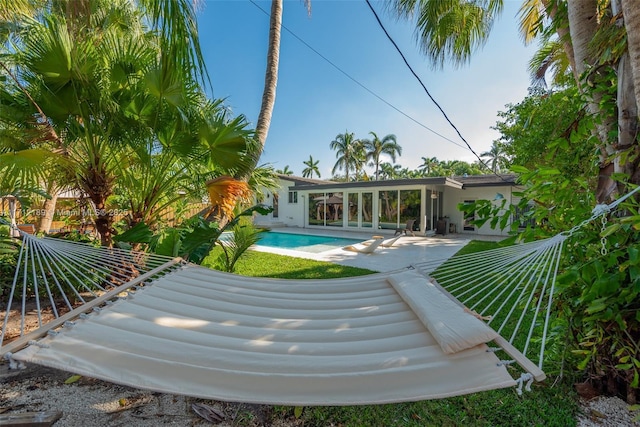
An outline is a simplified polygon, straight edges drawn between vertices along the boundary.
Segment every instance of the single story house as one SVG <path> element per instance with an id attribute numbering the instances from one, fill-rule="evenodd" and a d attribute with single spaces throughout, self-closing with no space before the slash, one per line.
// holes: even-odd
<path id="1" fill-rule="evenodd" d="M 338 182 L 305 178 L 287 175 L 279 175 L 280 187 L 277 191 L 265 194 L 264 203 L 275 208 L 271 214 L 255 218 L 257 225 L 272 227 L 284 226 L 291 227 L 361 231 L 374 230 L 393 230 L 404 227 L 410 219 L 414 221 L 413 230 L 421 235 L 456 233 L 463 233 L 487 235 L 507 235 L 506 231 L 493 229 L 487 224 L 479 228 L 472 224 L 473 215 L 464 215 L 457 205 L 483 199 L 498 202 L 504 198 L 510 203 L 516 202 L 513 192 L 517 191 L 516 174 L 482 175 L 372 181 Z"/>

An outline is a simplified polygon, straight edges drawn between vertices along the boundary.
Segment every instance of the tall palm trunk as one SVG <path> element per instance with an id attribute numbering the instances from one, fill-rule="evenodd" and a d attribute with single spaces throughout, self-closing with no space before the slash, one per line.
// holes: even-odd
<path id="1" fill-rule="evenodd" d="M 113 229 L 113 217 L 107 210 L 107 199 L 113 192 L 113 180 L 100 162 L 96 162 L 96 164 L 87 169 L 81 180 L 84 192 L 88 195 L 94 206 L 96 211 L 95 227 L 101 238 L 101 246 L 112 247 L 114 230 Z"/>
<path id="2" fill-rule="evenodd" d="M 275 103 L 278 72 L 282 18 L 283 4 L 283 0 L 272 0 L 267 59 L 267 63 L 265 75 L 265 82 L 260 111 L 256 127 L 256 137 L 262 147 L 264 147 L 268 133 Z"/>
<path id="3" fill-rule="evenodd" d="M 627 91 L 625 93 L 629 98 L 631 93 L 635 94 L 632 99 L 627 99 L 628 108 L 625 114 L 634 121 L 630 123 L 625 128 L 621 128 L 621 133 L 625 132 L 627 137 L 630 137 L 628 149 L 632 149 L 635 144 L 636 157 L 640 156 L 638 152 L 639 147 L 637 141 L 639 128 L 638 123 L 639 118 L 638 111 L 640 104 L 640 30 L 640 7 L 638 7 L 637 0 L 620 0 L 620 4 L 624 18 L 624 24 L 627 31 L 627 36 L 628 56 L 625 55 L 628 63 L 627 70 L 627 81 L 625 87 L 621 88 L 622 84 L 619 83 L 619 89 Z M 640 184 L 640 167 L 639 163 L 640 159 L 636 158 L 631 164 L 626 165 L 626 171 L 630 177 L 630 181 L 635 184 Z"/>
<path id="4" fill-rule="evenodd" d="M 622 54 L 618 66 L 618 89 L 616 99 L 618 107 L 618 143 L 616 146 L 616 155 L 614 161 L 614 172 L 618 173 L 622 173 L 630 177 L 633 182 L 637 182 L 638 176 L 633 176 L 638 174 L 638 161 L 637 156 L 627 156 L 623 154 L 639 147 L 635 139 L 637 139 L 638 127 L 638 105 L 634 92 L 633 72 L 631 66 L 631 62 L 629 50 Z M 611 3 L 611 9 L 614 16 L 620 16 L 622 6 L 620 0 L 613 0 Z M 625 192 L 620 183 L 620 191 Z M 617 25 L 623 25 L 620 19 Z M 636 31 L 632 31 L 634 36 Z M 633 36 L 629 33 L 628 37 Z"/>
<path id="5" fill-rule="evenodd" d="M 622 10 L 624 18 L 624 23 L 627 30 L 627 36 L 628 50 L 630 58 L 630 67 L 632 72 L 635 98 L 637 105 L 640 105 L 640 18 L 640 8 L 636 0 L 620 0 Z"/>
<path id="6" fill-rule="evenodd" d="M 51 198 L 49 199 L 45 199 L 41 209 L 42 213 L 39 219 L 37 229 L 38 232 L 47 233 L 49 232 L 54 217 L 57 201 L 59 194 L 59 190 L 54 187 L 48 191 Z"/>
<path id="7" fill-rule="evenodd" d="M 578 75 L 582 76 L 589 66 L 593 65 L 594 61 L 589 48 L 589 43 L 595 36 L 598 24 L 597 4 L 596 0 L 567 0 L 569 26 L 576 69 Z M 615 150 L 608 142 L 608 136 L 614 125 L 613 119 L 604 114 L 600 107 L 600 103 L 602 99 L 602 93 L 593 90 L 591 99 L 587 106 L 588 111 L 593 117 L 602 118 L 601 122 L 596 122 L 595 127 L 596 136 L 600 142 L 600 171 L 596 193 L 597 201 L 602 203 L 609 197 L 616 188 L 616 184 L 611 178 L 614 168 L 609 159 Z M 578 85 L 583 90 L 581 83 L 579 80 Z"/>

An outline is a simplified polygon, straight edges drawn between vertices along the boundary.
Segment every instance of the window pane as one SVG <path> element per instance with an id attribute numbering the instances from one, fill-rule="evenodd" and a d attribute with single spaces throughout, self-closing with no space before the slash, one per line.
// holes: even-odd
<path id="1" fill-rule="evenodd" d="M 400 190 L 400 226 L 406 224 L 408 220 L 415 220 L 413 229 L 418 231 L 420 224 L 421 190 Z"/>
<path id="2" fill-rule="evenodd" d="M 398 228 L 398 218 L 397 214 L 398 210 L 398 193 L 397 189 L 392 191 L 381 191 L 379 194 L 379 199 L 378 203 L 379 209 L 379 222 L 378 227 L 382 229 L 394 229 Z"/>
<path id="3" fill-rule="evenodd" d="M 326 221 L 325 225 L 335 227 L 343 227 L 343 205 L 344 207 L 343 193 L 327 193 L 326 206 L 327 215 L 326 216 Z"/>
<path id="4" fill-rule="evenodd" d="M 372 218 L 373 200 L 373 193 L 369 192 L 367 193 L 362 193 L 362 206 L 360 207 L 362 226 L 364 228 L 372 228 L 373 226 Z"/>
<path id="5" fill-rule="evenodd" d="M 272 217 L 274 218 L 278 218 L 279 212 L 278 214 L 279 202 L 279 197 L 277 193 L 274 193 L 273 196 L 273 208 Z"/>
<path id="6" fill-rule="evenodd" d="M 358 227 L 358 193 L 348 193 L 348 212 L 347 210 L 348 217 L 348 227 Z"/>
<path id="7" fill-rule="evenodd" d="M 324 193 L 310 193 L 309 196 L 308 217 L 309 225 L 324 225 L 325 209 L 324 199 L 325 199 Z"/>

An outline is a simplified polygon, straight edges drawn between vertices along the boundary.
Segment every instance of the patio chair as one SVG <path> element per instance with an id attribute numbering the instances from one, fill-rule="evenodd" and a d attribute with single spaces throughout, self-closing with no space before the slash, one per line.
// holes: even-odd
<path id="1" fill-rule="evenodd" d="M 396 228 L 394 236 L 399 234 L 403 235 L 402 234 L 406 235 L 409 233 L 413 236 L 415 236 L 413 229 L 414 224 L 416 219 L 412 219 L 407 221 L 405 228 Z"/>
<path id="2" fill-rule="evenodd" d="M 402 235 L 400 235 L 384 240 L 380 245 L 381 247 L 385 247 L 387 248 L 392 247 L 395 243 L 395 242 L 399 240 Z M 383 238 L 383 236 L 373 236 L 373 239 L 362 242 L 363 245 L 371 245 L 375 240 L 379 238 Z"/>
<path id="3" fill-rule="evenodd" d="M 381 238 L 377 238 L 369 243 L 368 242 L 364 242 L 343 247 L 343 250 L 345 250 L 367 254 L 372 253 L 381 245 L 384 239 L 380 237 Z"/>

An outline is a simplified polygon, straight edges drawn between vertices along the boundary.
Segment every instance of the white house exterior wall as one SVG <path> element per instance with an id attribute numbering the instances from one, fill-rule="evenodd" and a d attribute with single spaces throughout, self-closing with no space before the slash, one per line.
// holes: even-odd
<path id="1" fill-rule="evenodd" d="M 289 203 L 289 192 L 293 190 L 295 182 L 281 178 L 279 188 L 277 192 L 279 200 L 278 215 L 275 219 L 273 213 L 255 218 L 255 223 L 260 226 L 275 227 L 281 226 L 305 228 L 328 229 L 324 226 L 308 226 L 307 221 L 308 215 L 307 211 L 309 194 L 321 192 L 326 193 L 342 193 L 347 201 L 347 194 L 373 192 L 373 200 L 372 213 L 374 218 L 374 227 L 377 226 L 379 192 L 385 190 L 420 190 L 422 202 L 420 208 L 420 234 L 425 233 L 426 227 L 427 205 L 431 202 L 427 198 L 433 186 L 417 185 L 405 185 L 391 186 L 382 188 L 373 182 L 371 186 L 365 186 L 354 188 L 345 188 L 344 186 L 328 187 L 316 190 L 308 188 L 297 191 L 297 203 Z M 508 231 L 494 230 L 487 224 L 473 230 L 464 230 L 464 214 L 458 210 L 458 204 L 468 200 L 495 200 L 497 194 L 501 194 L 508 203 L 512 203 L 512 185 L 499 186 L 491 185 L 460 189 L 449 186 L 440 186 L 434 187 L 442 193 L 442 213 L 452 225 L 447 231 L 454 231 L 462 233 L 485 235 L 506 236 Z M 345 227 L 341 230 L 363 231 L 376 230 L 371 228 Z M 269 206 L 273 206 L 273 195 L 265 198 L 263 203 Z M 493 202 L 499 204 L 500 200 Z"/>
<path id="2" fill-rule="evenodd" d="M 512 186 L 498 186 L 494 187 L 476 187 L 461 189 L 446 188 L 444 195 L 444 212 L 449 214 L 450 222 L 455 225 L 456 231 L 460 233 L 484 235 L 507 236 L 509 230 L 492 229 L 487 221 L 481 228 L 475 227 L 474 231 L 464 230 L 464 216 L 457 206 L 467 200 L 492 200 L 495 205 L 501 204 L 501 200 L 496 200 L 496 196 L 500 194 L 507 200 L 507 204 L 512 203 Z"/>

